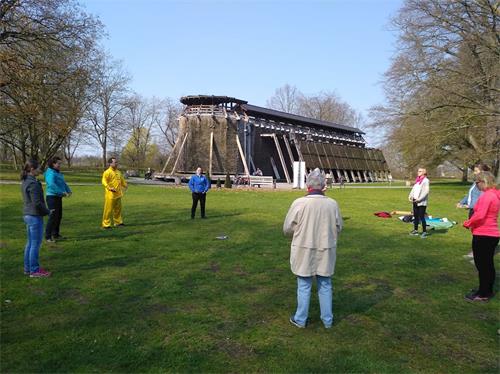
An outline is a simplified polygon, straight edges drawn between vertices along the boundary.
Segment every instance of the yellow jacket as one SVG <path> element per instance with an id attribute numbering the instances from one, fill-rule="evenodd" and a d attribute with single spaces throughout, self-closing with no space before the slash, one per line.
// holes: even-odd
<path id="1" fill-rule="evenodd" d="M 110 166 L 103 174 L 102 179 L 102 183 L 105 188 L 105 199 L 113 199 L 122 198 L 124 189 L 126 190 L 127 184 L 121 173 L 118 169 L 114 170 Z M 115 192 L 111 191 L 112 188 Z"/>

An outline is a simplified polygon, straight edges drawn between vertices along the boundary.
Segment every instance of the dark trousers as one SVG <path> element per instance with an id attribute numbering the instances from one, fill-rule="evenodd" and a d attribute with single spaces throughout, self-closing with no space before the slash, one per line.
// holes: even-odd
<path id="1" fill-rule="evenodd" d="M 478 271 L 479 281 L 479 296 L 484 297 L 491 297 L 493 294 L 493 287 L 496 274 L 494 264 L 494 257 L 495 249 L 499 242 L 499 237 L 481 236 L 473 235 L 472 247 L 475 265 Z"/>
<path id="2" fill-rule="evenodd" d="M 414 225 L 414 229 L 418 231 L 418 225 L 421 221 L 422 224 L 423 232 L 426 232 L 425 214 L 426 210 L 426 206 L 419 206 L 414 201 L 413 205 Z"/>
<path id="3" fill-rule="evenodd" d="M 201 217 L 204 218 L 205 216 L 205 209 L 206 193 L 199 193 L 193 192 L 192 195 L 192 202 L 191 217 L 194 218 L 195 216 L 196 209 L 198 204 L 198 201 L 200 201 L 201 211 Z"/>
<path id="4" fill-rule="evenodd" d="M 62 218 L 62 197 L 54 196 L 46 196 L 46 202 L 49 210 L 54 210 L 49 216 L 45 232 L 45 239 L 57 238 L 60 234 L 60 225 Z"/>

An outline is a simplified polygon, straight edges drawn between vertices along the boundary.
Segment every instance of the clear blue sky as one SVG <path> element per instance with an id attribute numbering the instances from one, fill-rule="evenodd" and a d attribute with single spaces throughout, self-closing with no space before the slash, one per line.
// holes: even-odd
<path id="1" fill-rule="evenodd" d="M 103 44 L 115 58 L 123 60 L 125 68 L 133 75 L 132 88 L 141 95 L 178 98 L 185 95 L 204 94 L 225 95 L 247 100 L 252 104 L 263 106 L 277 88 L 287 83 L 295 86 L 305 94 L 313 94 L 322 91 L 333 91 L 353 107 L 365 115 L 370 107 L 383 101 L 382 87 L 379 83 L 390 62 L 394 50 L 395 34 L 389 29 L 389 19 L 403 3 L 399 0 L 332 1 L 254 1 L 246 0 L 226 1 L 122 0 L 83 0 L 82 3 L 87 11 L 98 16 L 106 27 L 109 36 Z M 367 136 L 369 143 L 373 143 L 375 135 Z"/>

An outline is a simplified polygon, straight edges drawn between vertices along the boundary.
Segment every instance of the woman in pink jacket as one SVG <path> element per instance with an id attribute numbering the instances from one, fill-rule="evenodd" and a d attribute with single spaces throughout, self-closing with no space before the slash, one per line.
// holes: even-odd
<path id="1" fill-rule="evenodd" d="M 471 230 L 473 235 L 472 246 L 475 264 L 478 271 L 479 279 L 479 290 L 473 290 L 465 296 L 467 301 L 473 301 L 485 302 L 494 296 L 493 287 L 495 279 L 494 255 L 495 249 L 498 244 L 500 236 L 500 232 L 498 228 L 498 217 L 500 209 L 500 190 L 497 191 L 494 176 L 488 172 L 482 172 L 477 175 L 476 182 L 478 187 L 483 193 L 478 199 L 474 208 L 474 212 L 470 219 L 464 222 L 463 227 Z"/>

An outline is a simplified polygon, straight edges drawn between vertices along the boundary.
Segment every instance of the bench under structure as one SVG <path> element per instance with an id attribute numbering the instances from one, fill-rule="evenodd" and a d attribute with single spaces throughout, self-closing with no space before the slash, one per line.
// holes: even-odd
<path id="1" fill-rule="evenodd" d="M 250 187 L 252 187 L 256 185 L 260 186 L 261 185 L 268 185 L 274 188 L 275 186 L 274 181 L 272 176 L 250 176 L 249 179 L 249 183 Z"/>

